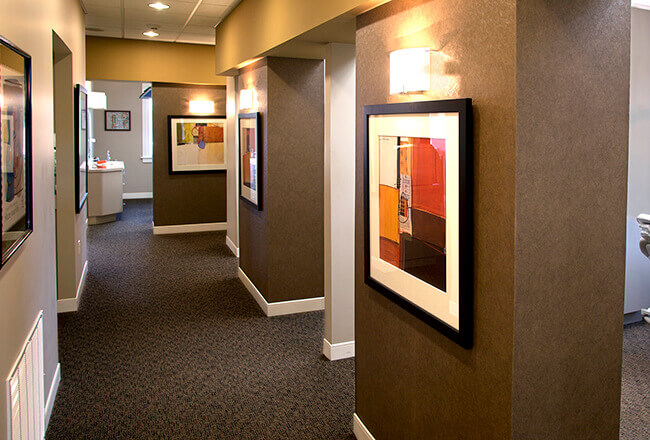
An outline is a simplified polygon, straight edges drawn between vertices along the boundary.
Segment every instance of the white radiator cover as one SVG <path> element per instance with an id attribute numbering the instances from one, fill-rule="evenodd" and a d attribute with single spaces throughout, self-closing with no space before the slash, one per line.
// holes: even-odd
<path id="1" fill-rule="evenodd" d="M 15 364 L 6 381 L 8 409 L 9 413 L 8 422 L 8 440 L 42 440 L 45 434 L 44 419 L 44 380 L 43 349 L 43 312 L 40 311 L 33 327 L 28 336 Z"/>

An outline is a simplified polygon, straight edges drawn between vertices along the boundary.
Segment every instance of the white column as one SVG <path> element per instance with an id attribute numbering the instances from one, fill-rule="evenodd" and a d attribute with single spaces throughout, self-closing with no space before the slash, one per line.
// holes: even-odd
<path id="1" fill-rule="evenodd" d="M 354 221 L 355 185 L 355 46 L 350 44 L 330 43 L 327 48 L 325 67 L 325 227 L 325 323 L 324 354 L 331 360 L 354 357 Z"/>
<path id="2" fill-rule="evenodd" d="M 226 243 L 234 254 L 239 257 L 239 230 L 238 226 L 239 204 L 238 169 L 239 164 L 238 155 L 238 138 L 237 133 L 238 129 L 237 110 L 236 77 L 227 77 L 226 92 L 227 90 L 226 103 L 226 114 L 227 118 L 226 127 L 226 162 L 227 174 L 226 178 L 227 192 L 227 228 Z"/>

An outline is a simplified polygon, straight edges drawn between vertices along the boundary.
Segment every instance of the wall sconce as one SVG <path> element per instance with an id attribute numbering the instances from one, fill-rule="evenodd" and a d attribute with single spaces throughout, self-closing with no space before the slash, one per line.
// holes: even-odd
<path id="1" fill-rule="evenodd" d="M 107 98 L 106 93 L 102 92 L 90 92 L 88 96 L 88 109 L 102 109 L 107 110 Z"/>
<path id="2" fill-rule="evenodd" d="M 390 94 L 402 94 L 414 92 L 423 92 L 430 90 L 430 50 L 427 46 L 420 48 L 411 48 L 398 50 L 390 52 Z"/>
<path id="3" fill-rule="evenodd" d="M 246 110 L 254 108 L 254 91 L 251 89 L 242 89 L 240 92 L 240 109 Z"/>
<path id="4" fill-rule="evenodd" d="M 214 101 L 200 100 L 196 100 L 194 101 L 190 101 L 189 106 L 189 112 L 195 114 L 213 114 L 215 111 L 215 106 Z"/>

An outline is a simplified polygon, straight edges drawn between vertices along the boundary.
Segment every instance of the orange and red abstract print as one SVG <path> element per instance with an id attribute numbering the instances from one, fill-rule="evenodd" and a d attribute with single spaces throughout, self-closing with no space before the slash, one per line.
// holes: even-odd
<path id="1" fill-rule="evenodd" d="M 446 291 L 445 210 L 445 171 L 446 155 L 444 139 L 388 136 L 379 136 L 379 208 L 380 258 L 393 265 L 443 291 Z"/>
<path id="2" fill-rule="evenodd" d="M 242 127 L 241 132 L 242 140 L 241 138 L 242 152 L 242 174 L 243 184 L 253 190 L 257 190 L 257 185 L 256 178 L 257 174 L 256 169 L 257 164 L 256 139 L 256 128 L 246 128 Z"/>

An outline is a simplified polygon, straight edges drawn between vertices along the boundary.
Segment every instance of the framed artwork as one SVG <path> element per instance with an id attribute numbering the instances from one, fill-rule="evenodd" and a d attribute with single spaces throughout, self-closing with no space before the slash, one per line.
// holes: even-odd
<path id="1" fill-rule="evenodd" d="M 4 265 L 31 233 L 33 228 L 32 205 L 32 178 L 31 159 L 32 137 L 31 88 L 31 57 L 8 41 L 0 37 L 0 222 L 2 255 L 0 266 Z"/>
<path id="2" fill-rule="evenodd" d="M 260 144 L 261 146 L 260 118 L 260 114 L 258 113 L 251 113 L 239 114 L 239 155 L 240 185 L 240 197 L 255 206 L 258 210 L 262 210 L 261 195 L 261 175 L 262 165 Z"/>
<path id="3" fill-rule="evenodd" d="M 226 135 L 226 116 L 178 116 L 168 115 L 169 137 L 169 174 L 193 173 L 226 172 L 226 153 L 224 140 Z"/>
<path id="4" fill-rule="evenodd" d="M 87 103 L 88 101 L 87 92 L 83 86 L 77 85 L 75 89 L 75 167 L 76 171 L 75 176 L 75 193 L 76 201 L 75 208 L 77 213 L 80 213 L 87 198 L 88 178 L 88 133 L 87 128 L 88 108 Z"/>
<path id="5" fill-rule="evenodd" d="M 131 131 L 130 116 L 130 111 L 123 111 L 105 110 L 104 113 L 105 131 Z"/>
<path id="6" fill-rule="evenodd" d="M 365 278 L 366 283 L 465 348 L 471 348 L 473 327 L 473 250 L 472 169 L 472 114 L 471 99 L 417 102 L 364 106 L 364 168 Z"/>

